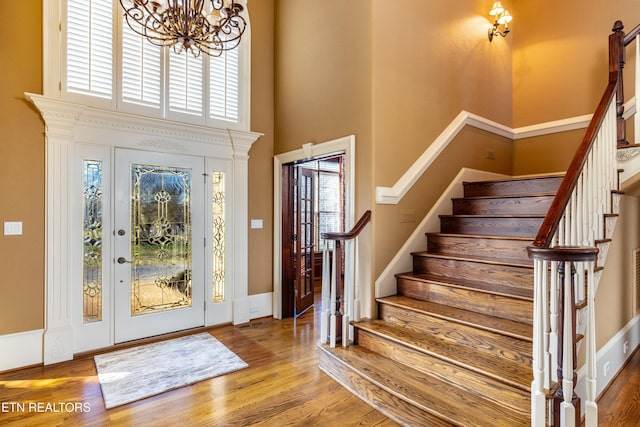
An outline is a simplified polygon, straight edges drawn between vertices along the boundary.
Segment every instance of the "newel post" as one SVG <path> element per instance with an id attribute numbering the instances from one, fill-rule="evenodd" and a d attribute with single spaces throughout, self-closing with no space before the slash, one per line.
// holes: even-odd
<path id="1" fill-rule="evenodd" d="M 624 108 L 624 95 L 623 70 L 626 60 L 626 51 L 624 43 L 625 32 L 623 32 L 624 26 L 621 21 L 616 21 L 612 29 L 613 33 L 609 38 L 609 66 L 610 82 L 613 77 L 617 78 L 618 83 L 616 91 L 616 116 L 617 114 L 616 125 L 618 138 L 617 139 L 617 145 L 628 145 L 626 138 L 626 132 L 625 119 L 623 118 Z"/>

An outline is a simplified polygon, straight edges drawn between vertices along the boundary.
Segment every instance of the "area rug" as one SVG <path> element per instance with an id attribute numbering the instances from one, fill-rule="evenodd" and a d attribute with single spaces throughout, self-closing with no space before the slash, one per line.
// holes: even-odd
<path id="1" fill-rule="evenodd" d="M 242 369 L 248 366 L 244 361 L 208 333 L 202 333 L 140 346 L 95 356 L 94 358 L 105 404 L 107 409 L 128 403 L 200 381 Z"/>

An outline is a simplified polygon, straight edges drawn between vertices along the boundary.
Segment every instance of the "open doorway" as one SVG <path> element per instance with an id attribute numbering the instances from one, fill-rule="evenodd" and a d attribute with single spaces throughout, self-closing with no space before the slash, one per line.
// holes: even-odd
<path id="1" fill-rule="evenodd" d="M 313 306 L 314 300 L 314 292 L 321 287 L 322 253 L 328 243 L 321 238 L 323 233 L 331 231 L 343 231 L 345 222 L 346 189 L 345 184 L 345 154 L 336 154 L 285 164 L 282 169 L 282 317 L 297 317 Z"/>

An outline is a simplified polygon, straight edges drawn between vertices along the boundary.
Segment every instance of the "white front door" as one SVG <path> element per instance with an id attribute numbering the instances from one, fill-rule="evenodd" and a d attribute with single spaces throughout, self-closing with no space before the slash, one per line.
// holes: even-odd
<path id="1" fill-rule="evenodd" d="M 205 325 L 205 247 L 205 192 L 203 179 L 205 160 L 201 157 L 156 153 L 116 148 L 115 161 L 114 239 L 114 334 L 116 343 Z"/>

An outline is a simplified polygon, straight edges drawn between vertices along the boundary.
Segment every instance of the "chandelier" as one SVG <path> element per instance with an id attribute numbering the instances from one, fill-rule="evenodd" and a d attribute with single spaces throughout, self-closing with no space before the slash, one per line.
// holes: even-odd
<path id="1" fill-rule="evenodd" d="M 196 57 L 203 53 L 212 56 L 219 56 L 225 51 L 231 50 L 237 47 L 246 28 L 246 21 L 240 14 L 244 9 L 242 5 L 234 1 L 212 0 L 119 0 L 124 12 L 124 16 L 128 26 L 136 33 L 146 38 L 154 45 L 172 47 L 177 54 L 187 49 Z"/>

